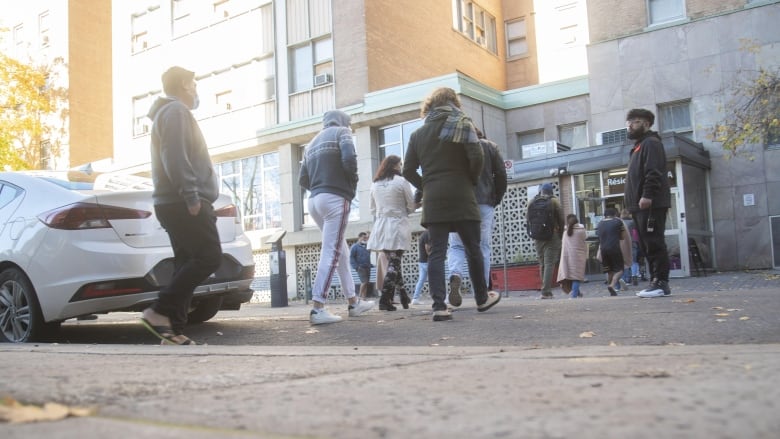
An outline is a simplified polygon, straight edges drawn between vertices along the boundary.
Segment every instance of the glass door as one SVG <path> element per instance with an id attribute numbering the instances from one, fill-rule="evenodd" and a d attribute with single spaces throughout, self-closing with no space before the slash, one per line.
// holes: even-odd
<path id="1" fill-rule="evenodd" d="M 687 243 L 687 239 L 685 236 L 685 218 L 684 201 L 676 186 L 671 189 L 671 208 L 667 211 L 667 216 L 665 232 L 665 239 L 669 256 L 670 266 L 670 277 L 686 277 L 690 275 L 688 246 L 680 243 Z"/>

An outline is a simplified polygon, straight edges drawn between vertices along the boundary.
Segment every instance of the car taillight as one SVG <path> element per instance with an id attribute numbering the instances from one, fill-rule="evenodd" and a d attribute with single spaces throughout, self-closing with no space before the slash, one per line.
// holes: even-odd
<path id="1" fill-rule="evenodd" d="M 151 212 L 141 210 L 112 206 L 103 206 L 91 203 L 76 203 L 65 206 L 42 213 L 38 217 L 43 223 L 52 228 L 66 230 L 78 230 L 102 228 L 110 228 L 109 220 L 132 219 L 143 219 L 151 216 Z"/>
<path id="2" fill-rule="evenodd" d="M 236 224 L 240 223 L 239 215 L 238 214 L 238 210 L 236 206 L 232 204 L 230 204 L 218 209 L 214 210 L 217 217 L 223 217 L 234 218 L 234 221 Z"/>

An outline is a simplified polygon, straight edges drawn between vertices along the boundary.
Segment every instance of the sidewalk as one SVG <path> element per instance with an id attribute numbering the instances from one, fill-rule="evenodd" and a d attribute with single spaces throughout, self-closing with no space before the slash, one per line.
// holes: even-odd
<path id="1" fill-rule="evenodd" d="M 0 424 L 0 438 L 92 438 L 115 437 L 212 438 L 238 437 L 391 438 L 575 437 L 584 438 L 776 438 L 780 429 L 777 408 L 780 392 L 775 380 L 780 360 L 780 345 L 599 347 L 546 349 L 425 347 L 421 348 L 281 348 L 197 346 L 189 348 L 140 346 L 0 346 L 4 368 L 3 389 L 21 400 L 40 403 L 55 400 L 74 405 L 97 406 L 95 416 L 44 423 L 12 425 Z"/>
<path id="2" fill-rule="evenodd" d="M 535 301 L 536 292 L 513 292 L 506 304 L 492 315 L 465 312 L 452 324 L 433 326 L 426 316 L 406 317 L 388 328 L 375 317 L 320 330 L 320 336 L 333 338 L 339 345 L 324 346 L 212 345 L 186 347 L 122 344 L 0 344 L 0 397 L 7 396 L 27 404 L 54 402 L 97 409 L 93 416 L 32 424 L 0 424 L 0 438 L 92 438 L 117 437 L 204 438 L 497 438 L 775 438 L 780 436 L 779 402 L 780 334 L 776 334 L 780 284 L 777 272 L 742 272 L 672 280 L 673 290 L 696 301 L 630 298 Z M 558 325 L 577 316 L 609 318 L 611 328 L 623 328 L 622 337 L 643 336 L 633 345 L 609 342 L 619 331 L 596 330 L 597 336 L 573 346 L 550 344 L 552 332 L 564 330 Z M 273 321 L 280 338 L 288 328 L 306 332 L 304 301 L 293 301 L 288 308 L 252 305 L 249 320 Z M 498 327 L 538 332 L 546 347 L 531 343 L 496 346 L 487 342 Z M 382 331 L 396 338 L 396 346 L 370 346 L 349 343 L 345 331 Z M 716 324 L 711 305 L 719 294 L 744 309 Z M 649 324 L 680 327 L 688 340 L 710 343 L 697 345 L 647 329 Z M 430 345 L 404 346 L 403 338 L 417 333 L 424 340 L 441 331 Z M 481 342 L 455 348 L 447 336 L 459 336 L 458 330 Z M 583 305 L 595 309 L 613 306 L 617 314 L 582 313 Z M 752 328 L 734 344 L 729 328 Z M 514 320 L 513 302 L 525 309 L 522 319 Z M 99 319 L 130 318 L 120 314 Z"/>

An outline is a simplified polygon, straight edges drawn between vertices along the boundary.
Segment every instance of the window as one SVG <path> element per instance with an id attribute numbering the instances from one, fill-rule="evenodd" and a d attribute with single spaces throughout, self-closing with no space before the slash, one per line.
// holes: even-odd
<path id="1" fill-rule="evenodd" d="M 540 130 L 535 130 L 523 132 L 517 134 L 518 146 L 519 146 L 537 143 L 544 142 L 544 129 L 538 129 Z"/>
<path id="2" fill-rule="evenodd" d="M 597 133 L 597 145 L 604 145 L 618 143 L 622 144 L 628 139 L 627 134 L 628 132 L 626 128 L 618 129 Z"/>
<path id="3" fill-rule="evenodd" d="M 197 0 L 174 0 L 172 3 L 172 27 L 174 38 L 193 31 L 198 23 L 196 15 Z"/>
<path id="4" fill-rule="evenodd" d="M 379 138 L 380 158 L 383 159 L 390 155 L 396 155 L 404 159 L 412 131 L 413 132 L 423 124 L 423 119 L 416 120 L 388 127 L 381 128 L 379 131 Z"/>
<path id="5" fill-rule="evenodd" d="M 215 100 L 217 111 L 218 112 L 224 111 L 227 112 L 232 110 L 232 90 L 225 90 L 220 92 L 216 93 Z"/>
<path id="6" fill-rule="evenodd" d="M 160 95 L 160 93 L 135 97 L 133 97 L 133 137 L 141 136 L 149 133 L 151 129 L 152 121 L 147 115 L 153 103 Z"/>
<path id="7" fill-rule="evenodd" d="M 690 114 L 690 101 L 682 101 L 658 105 L 658 115 L 659 131 L 663 133 L 675 132 L 686 135 L 686 137 L 692 137 L 692 133 L 693 129 Z"/>
<path id="8" fill-rule="evenodd" d="M 221 192 L 231 195 L 233 202 L 238 208 L 241 213 L 245 230 L 250 231 L 282 227 L 281 213 L 279 169 L 279 155 L 277 151 L 265 154 L 218 164 L 216 168 L 221 179 Z"/>
<path id="9" fill-rule="evenodd" d="M 780 126 L 775 125 L 774 127 L 770 125 L 767 130 L 766 139 L 766 143 L 767 147 L 774 149 L 780 148 Z"/>
<path id="10" fill-rule="evenodd" d="M 48 11 L 47 11 L 39 15 L 39 29 L 40 47 L 44 48 L 49 47 L 50 43 L 50 32 L 49 15 Z"/>
<path id="11" fill-rule="evenodd" d="M 526 37 L 526 23 L 524 19 L 510 21 L 506 23 L 507 46 L 507 57 L 510 58 L 523 56 L 528 54 L 528 47 Z"/>
<path id="12" fill-rule="evenodd" d="M 330 37 L 309 42 L 304 45 L 291 49 L 291 92 L 294 93 L 308 90 L 314 88 L 314 75 L 332 75 L 332 64 L 333 52 L 332 39 Z"/>
<path id="13" fill-rule="evenodd" d="M 577 2 L 571 2 L 556 7 L 555 9 L 557 22 L 559 30 L 559 44 L 565 47 L 574 45 L 578 42 L 579 26 L 578 14 L 579 14 L 578 6 Z M 582 41 L 579 43 L 583 44 L 586 42 Z"/>
<path id="14" fill-rule="evenodd" d="M 25 39 L 24 30 L 24 26 L 21 24 L 17 24 L 13 29 L 13 40 L 15 52 L 15 58 L 21 58 L 24 54 Z"/>
<path id="15" fill-rule="evenodd" d="M 558 126 L 558 142 L 571 148 L 582 148 L 588 146 L 588 142 L 587 127 L 585 122 L 572 124 Z"/>
<path id="16" fill-rule="evenodd" d="M 647 0 L 647 4 L 649 17 L 649 24 L 651 25 L 663 23 L 681 19 L 686 17 L 684 0 Z"/>
<path id="17" fill-rule="evenodd" d="M 17 196 L 22 194 L 22 190 L 15 186 L 8 184 L 0 184 L 0 210 L 7 205 L 17 197 Z"/>
<path id="18" fill-rule="evenodd" d="M 132 49 L 132 53 L 138 53 L 160 44 L 160 40 L 157 31 L 160 27 L 159 19 L 161 18 L 161 14 L 159 6 L 157 6 L 141 12 L 131 15 Z"/>
<path id="19" fill-rule="evenodd" d="M 477 44 L 493 53 L 497 53 L 496 32 L 496 22 L 495 17 L 473 2 L 466 0 L 453 0 L 453 27 L 458 31 L 473 41 Z"/>

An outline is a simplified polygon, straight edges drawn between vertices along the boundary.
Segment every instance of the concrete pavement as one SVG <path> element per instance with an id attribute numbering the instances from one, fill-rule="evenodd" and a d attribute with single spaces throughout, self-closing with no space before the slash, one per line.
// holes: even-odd
<path id="1" fill-rule="evenodd" d="M 0 394 L 33 405 L 52 401 L 97 409 L 93 416 L 30 424 L 0 424 L 0 438 L 82 438 L 115 437 L 211 438 L 254 437 L 289 438 L 495 438 L 598 438 L 775 438 L 780 436 L 780 391 L 776 376 L 780 366 L 780 333 L 774 341 L 760 344 L 681 344 L 616 346 L 607 344 L 557 347 L 501 346 L 448 346 L 446 335 L 430 346 L 197 346 L 185 347 L 138 345 L 0 344 L 0 365 L 3 371 Z M 766 291 L 780 291 L 776 272 L 752 272 L 676 280 L 671 284 L 681 293 L 696 286 L 734 291 L 749 300 L 754 287 L 765 300 L 776 300 Z M 271 318 L 302 312 L 304 304 L 285 308 L 264 308 L 261 314 Z M 690 312 L 683 307 L 674 307 L 658 316 L 659 321 L 688 318 Z"/>

